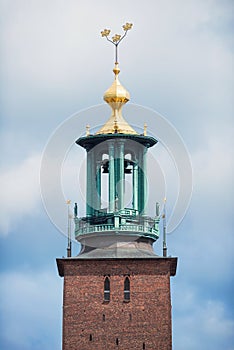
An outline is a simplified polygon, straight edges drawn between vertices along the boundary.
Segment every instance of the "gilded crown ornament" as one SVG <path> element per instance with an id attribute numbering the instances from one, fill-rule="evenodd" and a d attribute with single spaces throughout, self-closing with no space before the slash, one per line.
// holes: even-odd
<path id="1" fill-rule="evenodd" d="M 123 30 L 124 30 L 124 34 L 123 35 L 117 34 L 115 34 L 110 40 L 109 36 L 111 32 L 111 30 L 107 29 L 103 29 L 105 30 L 101 31 L 101 35 L 102 37 L 106 37 L 106 39 L 110 42 L 115 45 L 115 63 L 118 63 L 118 46 L 120 42 L 124 39 L 127 34 L 128 31 L 132 28 L 133 24 L 128 22 L 122 26 Z"/>

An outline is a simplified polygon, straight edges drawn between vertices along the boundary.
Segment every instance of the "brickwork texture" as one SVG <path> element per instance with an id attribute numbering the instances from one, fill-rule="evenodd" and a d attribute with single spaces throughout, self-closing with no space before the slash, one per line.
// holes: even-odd
<path id="1" fill-rule="evenodd" d="M 63 269 L 64 282 L 63 319 L 63 350 L 89 350 L 93 349 L 100 350 L 138 350 L 172 350 L 171 309 L 170 286 L 170 267 L 172 258 L 167 259 L 121 259 L 93 260 L 71 259 L 59 259 Z M 124 296 L 124 281 L 127 275 L 130 281 L 130 301 L 125 301 Z M 105 301 L 104 296 L 104 281 L 107 276 L 110 281 L 110 301 Z"/>

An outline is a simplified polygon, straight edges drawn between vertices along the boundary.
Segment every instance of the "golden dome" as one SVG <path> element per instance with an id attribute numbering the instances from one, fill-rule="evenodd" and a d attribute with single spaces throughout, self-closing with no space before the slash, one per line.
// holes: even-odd
<path id="1" fill-rule="evenodd" d="M 107 103 L 114 102 L 120 102 L 125 103 L 129 101 L 130 97 L 130 96 L 128 92 L 121 84 L 118 78 L 118 75 L 120 71 L 118 64 L 115 64 L 115 68 L 113 70 L 115 77 L 114 81 L 110 88 L 105 92 L 103 98 Z"/>
<path id="2" fill-rule="evenodd" d="M 118 73 L 119 75 L 120 70 L 117 62 L 113 70 L 115 77 L 114 81 L 110 88 L 105 92 L 103 97 L 105 101 L 109 104 L 112 109 L 112 114 L 107 123 L 95 134 L 111 134 L 115 133 L 126 134 L 138 134 L 125 120 L 122 115 L 122 111 L 121 110 L 123 105 L 129 101 L 130 97 L 129 93 L 121 84 L 118 78 Z"/>

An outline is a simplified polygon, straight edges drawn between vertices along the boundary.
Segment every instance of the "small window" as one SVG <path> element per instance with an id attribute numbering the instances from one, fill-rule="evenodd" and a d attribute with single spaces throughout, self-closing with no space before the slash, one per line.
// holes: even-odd
<path id="1" fill-rule="evenodd" d="M 91 335 L 90 333 L 89 340 L 90 341 L 94 340 L 93 339 L 92 333 Z"/>
<path id="2" fill-rule="evenodd" d="M 129 277 L 126 277 L 124 281 L 124 300 L 126 301 L 130 301 L 130 281 Z"/>
<path id="3" fill-rule="evenodd" d="M 106 301 L 110 301 L 110 281 L 108 277 L 106 277 L 104 281 L 104 300 Z"/>
<path id="4" fill-rule="evenodd" d="M 120 339 L 116 338 L 116 343 L 117 347 L 119 344 L 119 340 Z"/>
<path id="5" fill-rule="evenodd" d="M 145 350 L 146 349 L 145 344 L 143 341 L 143 345 L 142 349 Z"/>
<path id="6" fill-rule="evenodd" d="M 103 321 L 105 321 L 105 315 L 104 313 L 102 319 L 103 317 Z"/>

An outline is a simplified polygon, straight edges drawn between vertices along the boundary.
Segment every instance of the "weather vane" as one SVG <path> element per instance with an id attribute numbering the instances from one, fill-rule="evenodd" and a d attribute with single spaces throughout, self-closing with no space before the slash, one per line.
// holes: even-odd
<path id="1" fill-rule="evenodd" d="M 131 23 L 127 23 L 122 26 L 122 27 L 125 33 L 122 36 L 118 34 L 115 34 L 111 39 L 108 37 L 111 31 L 112 30 L 106 29 L 105 29 L 102 31 L 101 32 L 102 37 L 106 37 L 106 39 L 110 42 L 115 45 L 115 62 L 117 65 L 118 61 L 118 46 L 119 44 L 124 38 L 127 34 L 128 30 L 129 30 L 132 28 L 133 24 Z"/>

